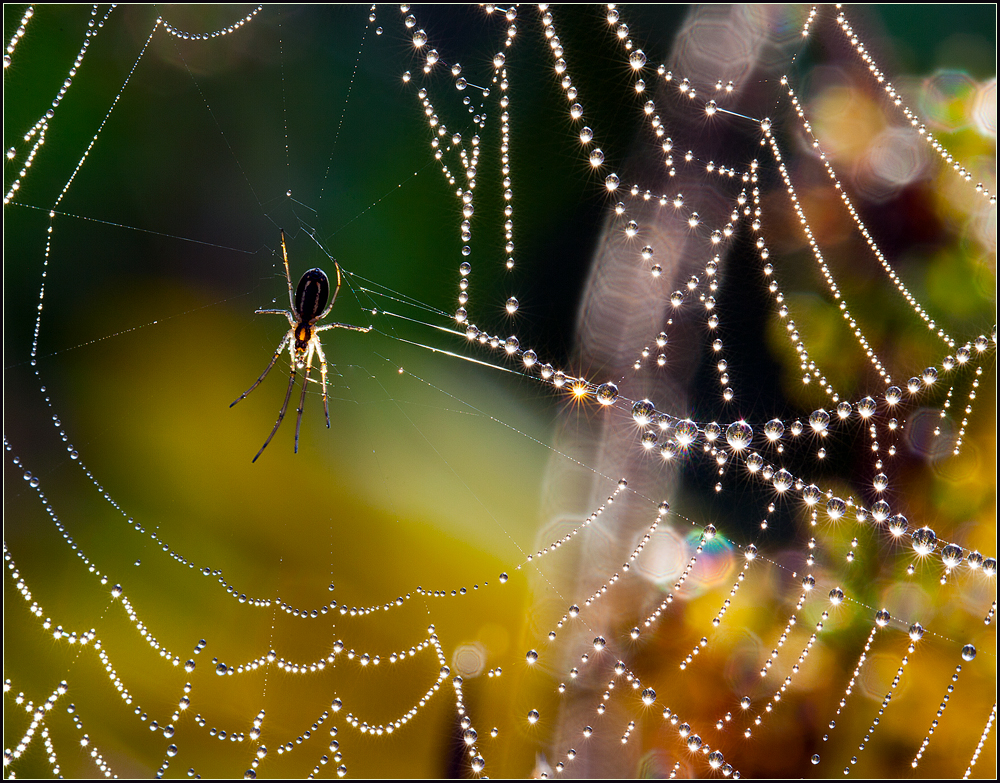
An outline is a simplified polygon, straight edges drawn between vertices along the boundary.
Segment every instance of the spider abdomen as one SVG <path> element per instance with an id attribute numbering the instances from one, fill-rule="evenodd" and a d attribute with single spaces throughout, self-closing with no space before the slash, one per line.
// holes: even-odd
<path id="1" fill-rule="evenodd" d="M 329 280 L 325 272 L 318 268 L 313 268 L 303 274 L 296 289 L 294 303 L 297 317 L 301 322 L 310 323 L 316 319 L 323 313 L 328 301 L 330 292 Z"/>

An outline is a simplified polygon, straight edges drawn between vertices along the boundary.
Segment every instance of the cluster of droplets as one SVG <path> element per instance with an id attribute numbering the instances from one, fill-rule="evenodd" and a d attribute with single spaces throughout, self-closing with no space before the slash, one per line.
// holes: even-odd
<path id="1" fill-rule="evenodd" d="M 912 768 L 917 768 L 930 742 L 932 737 L 936 730 L 953 693 L 958 677 L 962 670 L 962 664 L 957 665 L 940 703 L 935 717 L 932 721 L 922 742 L 911 763 Z"/>
<path id="2" fill-rule="evenodd" d="M 808 136 L 835 189 L 859 232 L 891 281 L 916 315 L 924 321 L 929 331 L 936 334 L 953 351 L 957 343 L 938 323 L 934 321 L 926 310 L 905 285 L 872 236 L 822 148 L 802 107 L 790 86 L 787 90 L 787 95 L 798 117 L 802 128 Z M 788 78 L 784 77 L 782 83 L 787 85 Z"/>
<path id="3" fill-rule="evenodd" d="M 53 708 L 60 697 L 66 694 L 68 690 L 68 683 L 64 680 L 56 688 L 42 703 L 36 705 L 25 697 L 23 693 L 19 693 L 12 697 L 15 704 L 23 709 L 25 713 L 31 716 L 31 720 L 17 744 L 12 748 L 4 748 L 4 767 L 6 768 L 25 753 L 37 733 L 42 736 L 45 744 L 49 761 L 55 775 L 59 776 L 59 767 L 47 733 L 47 727 L 45 723 L 46 716 Z M 4 681 L 4 693 L 5 697 L 12 692 L 12 682 L 7 677 Z"/>
<path id="4" fill-rule="evenodd" d="M 704 756 L 711 772 L 720 772 L 725 777 L 731 777 L 736 780 L 742 776 L 732 765 L 725 761 L 724 755 L 718 749 L 713 749 L 697 734 L 693 732 L 692 727 L 669 708 L 665 707 L 662 714 L 664 719 L 677 729 L 677 734 L 688 751 Z M 676 777 L 672 773 L 671 777 Z"/>
<path id="5" fill-rule="evenodd" d="M 824 610 L 816 624 L 815 629 L 800 652 L 798 657 L 779 687 L 765 704 L 763 711 L 754 716 L 753 721 L 754 726 L 761 726 L 764 720 L 765 715 L 772 713 L 782 700 L 782 696 L 791 687 L 794 675 L 798 674 L 815 644 L 819 634 L 824 628 L 825 623 L 829 618 L 829 612 Z M 838 587 L 830 591 L 830 603 L 837 606 L 843 599 L 843 594 Z M 767 675 L 768 665 L 777 655 L 773 650 L 760 674 L 762 678 Z M 806 577 L 803 581 L 803 586 L 807 593 L 812 589 L 811 577 Z M 753 730 L 749 725 L 744 731 L 744 737 L 748 739 L 752 737 Z M 787 636 L 787 627 L 782 636 Z"/>
<path id="6" fill-rule="evenodd" d="M 946 149 L 927 129 L 918 116 L 902 103 L 902 96 L 886 78 L 875 62 L 871 54 L 854 31 L 847 19 L 840 5 L 838 4 L 837 24 L 862 60 L 875 80 L 884 90 L 893 105 L 899 109 L 910 124 L 918 133 L 962 179 L 968 182 L 972 182 L 972 174 L 957 160 Z M 996 204 L 996 196 L 984 187 L 982 183 L 977 183 L 974 190 L 983 196 L 991 204 Z"/>
<path id="7" fill-rule="evenodd" d="M 815 237 L 807 219 L 774 135 L 771 131 L 765 131 L 765 135 L 794 210 L 798 218 L 811 250 L 812 254 L 818 265 L 831 295 L 838 303 L 838 308 L 874 369 L 886 384 L 891 384 L 892 379 L 854 317 L 850 312 L 832 272 L 824 259 L 818 242 Z M 833 396 L 831 392 L 832 387 L 827 382 L 827 391 Z M 793 103 L 798 99 L 792 98 Z"/>
<path id="8" fill-rule="evenodd" d="M 914 644 L 923 636 L 923 629 L 916 623 L 910 631 L 911 644 L 908 648 L 908 654 L 904 655 L 888 690 L 884 696 L 877 713 L 877 717 L 871 723 L 858 747 L 858 752 L 863 752 L 880 723 L 882 717 L 892 698 L 893 694 L 899 685 L 909 660 L 908 655 L 913 653 L 915 649 Z M 851 757 L 850 766 L 856 765 L 858 761 L 857 755 Z M 850 774 L 851 769 L 848 765 L 843 772 L 844 776 Z M 912 629 L 918 629 L 917 633 Z"/>
<path id="9" fill-rule="evenodd" d="M 237 31 L 247 24 L 263 9 L 263 5 L 259 5 L 243 18 L 231 25 L 226 26 L 214 31 L 202 33 L 194 33 L 182 30 L 172 25 L 161 17 L 157 20 L 164 28 L 168 33 L 183 40 L 209 40 L 230 34 Z"/>
<path id="10" fill-rule="evenodd" d="M 835 403 L 839 400 L 839 395 L 813 360 L 794 320 L 789 318 L 790 313 L 785 296 L 776 278 L 773 264 L 768 261 L 770 254 L 763 234 L 759 233 L 762 229 L 762 210 L 760 189 L 756 187 L 751 192 L 753 202 L 754 220 L 751 226 L 758 235 L 755 244 L 763 264 L 761 268 L 771 294 L 777 307 L 777 313 L 782 320 L 786 320 L 785 326 L 787 335 L 798 358 L 803 375 L 803 384 L 808 384 L 813 377 L 818 381 L 820 386 Z M 767 137 L 771 132 L 771 121 L 766 119 L 761 122 L 761 129 Z"/>
<path id="11" fill-rule="evenodd" d="M 492 84 L 499 88 L 499 112 L 501 186 L 502 190 L 505 264 L 507 270 L 513 269 L 515 264 L 513 205 L 514 192 L 511 177 L 511 107 L 510 84 L 506 64 L 508 55 L 501 50 L 494 55 Z M 472 220 L 475 211 L 474 199 L 482 138 L 477 134 L 471 138 L 471 152 L 463 146 L 460 132 L 450 135 L 450 147 L 457 149 L 466 180 L 464 186 L 457 187 L 456 194 L 461 201 L 462 219 L 460 226 L 463 257 L 471 256 Z M 507 353 L 523 356 L 526 368 L 536 364 L 534 351 L 521 351 L 519 342 L 514 335 L 504 339 L 492 337 L 469 322 L 469 293 L 472 264 L 464 259 L 460 265 L 458 305 L 454 317 L 458 325 L 466 324 L 466 335 L 471 339 L 479 339 L 482 344 L 502 345 Z M 449 133 L 446 125 L 431 104 L 428 87 L 421 87 L 417 93 L 432 132 L 431 144 L 436 160 L 440 162 L 445 179 L 453 187 L 459 182 L 444 160 Z M 517 8 L 512 6 L 503 13 L 507 23 L 505 48 L 511 49 L 517 33 Z M 424 75 L 430 75 L 436 66 L 443 63 L 437 49 L 427 48 L 425 54 Z M 462 73 L 462 66 L 456 63 L 449 68 L 457 90 L 464 91 L 471 86 Z M 413 35 L 414 46 L 421 51 L 429 44 L 425 30 L 417 29 Z M 513 294 L 506 299 L 505 308 L 509 315 L 516 314 L 521 303 Z M 416 18 L 405 5 L 400 8 L 405 15 L 404 24 L 411 29 L 417 26 Z M 481 109 L 473 118 L 473 123 L 482 130 L 486 125 L 487 113 Z M 470 113 L 476 109 L 467 95 L 463 100 Z M 491 94 L 490 88 L 477 88 L 485 98 Z M 497 11 L 496 6 L 487 6 L 485 10 L 490 16 Z M 412 75 L 408 70 L 403 77 L 404 83 L 412 81 Z M 543 19 L 552 17 L 547 12 Z"/>
<path id="12" fill-rule="evenodd" d="M 624 661 L 619 659 L 613 666 L 613 677 L 608 681 L 595 709 L 598 716 L 605 714 L 613 694 L 619 684 L 619 678 L 624 678 L 624 687 L 639 695 L 637 702 L 627 702 L 640 710 L 646 710 L 657 702 L 657 694 L 654 688 L 646 686 Z M 663 707 L 663 718 L 676 728 L 678 736 L 691 753 L 700 752 L 711 770 L 717 770 L 727 777 L 739 778 L 739 774 L 730 764 L 726 763 L 724 755 L 718 749 L 714 750 L 695 733 L 689 724 L 681 720 L 670 707 Z M 593 638 L 592 647 L 597 660 L 601 660 L 608 645 L 603 635 Z M 555 765 L 555 772 L 562 773 L 566 770 L 567 763 L 577 758 L 578 752 L 574 746 L 565 751 L 566 762 L 560 761 Z M 633 732 L 636 728 L 636 723 L 634 719 L 628 721 L 620 737 L 620 742 L 623 746 L 628 743 Z M 536 724 L 540 718 L 539 710 L 533 709 L 527 713 L 527 720 L 530 725 Z M 592 738 L 596 732 L 593 726 L 585 725 L 580 732 L 585 740 Z M 581 664 L 586 665 L 592 660 L 589 652 L 581 655 Z M 577 679 L 581 674 L 575 667 L 570 673 L 571 679 Z M 537 654 L 529 650 L 528 657 L 529 663 L 534 663 L 532 656 Z M 559 687 L 559 693 L 565 692 L 566 686 L 564 682 Z M 636 628 L 632 635 L 633 640 L 639 636 Z M 594 676 L 601 676 L 599 671 Z"/>
<path id="13" fill-rule="evenodd" d="M 390 653 L 387 658 L 391 664 L 416 655 L 422 650 L 432 648 L 436 654 L 442 667 L 438 680 L 418 703 L 398 720 L 387 725 L 367 723 L 348 715 L 348 722 L 363 733 L 390 734 L 409 721 L 437 690 L 447 675 L 445 653 L 431 626 L 428 631 L 430 636 L 407 651 Z M 219 676 L 249 673 L 269 664 L 290 674 L 316 673 L 333 663 L 346 646 L 339 640 L 328 657 L 309 663 L 290 662 L 272 651 L 244 664 L 228 665 L 216 658 L 211 661 Z M 126 705 L 133 705 L 133 696 L 118 673 L 93 629 L 84 633 L 66 630 L 60 625 L 53 627 L 53 621 L 47 617 L 42 623 L 43 630 L 51 631 L 55 640 L 63 640 L 71 644 L 90 645 L 95 650 L 111 681 L 112 686 Z M 141 619 L 120 585 L 115 584 L 110 591 L 111 600 L 120 602 L 127 616 L 140 635 L 157 654 L 173 667 L 181 666 L 180 658 L 162 646 Z M 40 619 L 45 615 L 42 607 L 32 600 L 31 591 L 17 570 L 5 545 L 4 555 L 18 590 L 34 615 Z M 38 479 L 26 472 L 25 479 L 42 500 L 57 526 L 71 547 L 85 562 L 90 563 L 73 541 L 57 518 L 41 491 Z M 351 650 L 346 653 L 347 660 L 356 660 L 361 667 L 379 664 L 382 656 Z M 162 727 L 156 720 L 149 722 L 149 728 L 154 731 L 162 730 L 166 738 L 172 737 L 179 713 L 175 712 L 173 718 Z M 241 732 L 212 729 L 211 736 L 243 742 L 247 736 Z M 314 617 L 326 612 L 299 612 L 277 598 L 273 604 L 302 617 Z M 485 763 L 477 752 L 470 763 L 481 771 Z M 90 564 L 89 569 L 104 584 L 108 584 L 108 578 Z M 182 666 L 187 673 L 193 672 L 197 665 L 191 658 Z M 191 688 L 187 685 L 180 709 L 186 709 L 190 702 L 187 696 Z M 133 711 L 144 723 L 147 719 L 147 714 L 138 707 Z M 279 754 L 292 749 L 292 742 L 279 747 Z M 259 726 L 255 726 L 249 737 L 255 740 L 259 735 Z M 195 648 L 196 655 L 207 645 L 202 639 Z M 402 597 L 382 608 L 403 604 Z M 451 595 L 466 595 L 466 589 L 462 588 Z M 162 768 L 165 772 L 169 759 L 165 759 Z M 195 722 L 203 726 L 204 722 L 199 716 Z M 500 578 L 501 583 L 508 581 L 503 573 Z M 20 464 L 19 458 L 13 457 L 15 464 Z M 362 613 L 351 609 L 351 615 Z M 624 481 L 618 490 L 625 487 Z M 168 750 L 168 757 L 174 755 Z M 206 573 L 216 574 L 206 569 Z M 419 593 L 427 593 L 419 588 Z"/>
<path id="14" fill-rule="evenodd" d="M 885 609 L 880 609 L 876 615 L 875 622 L 870 631 L 851 676 L 846 687 L 845 692 L 838 705 L 835 716 L 839 716 L 846 706 L 848 697 L 852 695 L 855 683 L 869 654 L 877 632 L 881 628 L 886 627 L 890 621 L 890 613 Z"/>
<path id="15" fill-rule="evenodd" d="M 594 590 L 583 602 L 584 607 L 589 607 L 608 593 L 621 578 L 623 574 L 627 573 L 646 545 L 650 541 L 660 522 L 659 514 L 656 519 L 646 531 L 630 555 L 628 561 L 623 564 L 620 570 L 615 572 L 599 587 Z M 569 620 L 576 617 L 580 614 L 580 607 L 574 603 L 556 624 L 556 628 L 561 628 Z M 553 629 L 549 633 L 549 639 L 554 640 L 557 632 Z"/>
<path id="16" fill-rule="evenodd" d="M 801 34 L 803 38 L 807 38 L 810 34 L 810 30 L 819 12 L 818 7 L 814 6 L 810 8 L 810 9 L 802 29 Z"/>
<path id="17" fill-rule="evenodd" d="M 730 607 L 746 577 L 750 565 L 756 559 L 757 549 L 754 544 L 749 544 L 745 550 L 745 564 L 737 576 L 735 581 L 730 590 L 728 597 L 724 599 L 723 603 L 712 621 L 713 627 L 718 628 L 721 624 L 726 613 Z"/>
<path id="18" fill-rule="evenodd" d="M 647 616 L 643 622 L 643 627 L 648 628 L 652 626 L 654 622 L 660 618 L 673 601 L 696 566 L 699 557 L 702 553 L 706 544 L 715 538 L 717 531 L 714 525 L 709 524 L 704 529 L 694 550 L 681 574 L 674 583 L 672 588 L 660 602 Z M 632 629 L 632 638 L 638 638 L 641 630 L 637 627 Z"/>
<path id="19" fill-rule="evenodd" d="M 737 206 L 731 211 L 728 221 L 719 229 L 712 230 L 708 235 L 709 257 L 703 269 L 707 287 L 697 275 L 690 276 L 684 288 L 673 291 L 670 295 L 671 309 L 676 312 L 696 295 L 705 312 L 707 334 L 713 337 L 711 345 L 723 391 L 722 398 L 729 403 L 735 396 L 728 370 L 728 362 L 724 357 L 722 339 L 717 336 L 721 322 L 716 307 L 716 293 L 720 286 L 717 274 L 721 261 L 718 245 L 734 235 L 742 211 L 744 216 L 750 216 L 745 190 L 736 198 Z M 628 191 L 630 196 L 648 202 L 654 200 L 662 207 L 673 206 L 675 213 L 684 207 L 684 194 L 654 196 L 649 190 L 641 191 L 638 185 L 633 185 Z M 616 206 L 615 213 L 623 218 L 626 241 L 634 238 L 639 232 L 639 223 L 629 218 L 625 204 L 620 201 Z M 656 365 L 663 368 L 667 363 L 667 357 L 663 350 L 669 342 L 669 335 L 664 330 L 654 338 L 657 348 Z M 701 225 L 701 219 L 697 212 L 685 212 L 681 215 L 690 230 L 697 230 Z M 635 370 L 641 369 L 643 362 L 651 356 L 651 347 L 645 346 L 633 365 Z M 740 176 L 740 181 L 757 183 L 756 161 L 749 171 Z M 709 172 L 727 173 L 732 178 L 738 172 L 709 163 L 706 167 Z M 646 261 L 653 259 L 654 251 L 651 245 L 643 245 L 640 256 Z M 663 271 L 659 263 L 654 263 L 651 268 L 652 277 L 659 277 Z M 668 329 L 673 323 L 673 317 L 668 317 L 666 323 Z"/>
<path id="20" fill-rule="evenodd" d="M 942 580 L 964 561 L 972 571 L 982 567 L 985 574 L 992 577 L 996 572 L 995 558 L 985 558 L 977 552 L 966 554 L 958 544 L 938 540 L 935 532 L 926 526 L 911 531 L 901 514 L 893 514 L 885 500 L 877 500 L 869 510 L 849 497 L 845 500 L 800 479 L 783 468 L 777 468 L 765 462 L 756 451 L 745 456 L 746 467 L 751 474 L 771 484 L 780 496 L 795 487 L 811 514 L 813 527 L 817 524 L 819 509 L 825 496 L 825 512 L 833 523 L 853 510 L 859 522 L 871 520 L 878 524 L 886 523 L 887 531 L 896 539 L 908 533 L 914 553 L 922 558 L 938 551 L 946 570 Z M 662 457 L 669 459 L 690 448 L 701 436 L 705 442 L 705 449 L 721 468 L 729 459 L 715 444 L 720 441 L 724 429 L 714 422 L 700 426 L 688 420 L 680 420 L 658 411 L 651 401 L 641 400 L 632 405 L 632 417 L 643 431 L 640 442 L 647 450 L 657 446 L 658 437 L 652 427 L 654 423 L 664 430 L 671 429 L 674 437 L 660 446 Z M 874 451 L 878 451 L 874 419 L 879 404 L 871 397 L 864 397 L 855 407 L 845 401 L 838 403 L 835 418 L 821 408 L 813 411 L 808 418 L 808 427 L 796 419 L 786 429 L 795 439 L 807 432 L 821 441 L 828 435 L 834 422 L 844 424 L 855 418 L 870 422 Z M 737 421 L 725 429 L 725 440 L 734 456 L 748 450 L 754 437 L 753 429 L 744 421 Z M 781 420 L 772 419 L 763 427 L 765 443 L 782 453 L 786 426 Z M 921 378 L 912 378 L 905 391 L 913 398 L 933 383 L 937 376 L 935 368 L 927 368 Z M 617 386 L 610 382 L 598 386 L 593 396 L 604 406 L 614 406 L 619 398 Z M 905 392 L 892 385 L 882 396 L 882 404 L 890 412 L 902 403 Z M 880 471 L 872 480 L 875 493 L 883 493 L 888 486 L 888 478 Z M 889 418 L 889 431 L 898 428 L 895 418 Z M 856 538 L 847 559 L 853 561 Z M 826 450 L 820 447 L 817 456 L 823 459 Z M 875 467 L 881 471 L 883 464 L 880 458 Z M 896 453 L 893 445 L 887 452 L 891 456 Z M 983 337 L 980 341 L 985 351 L 986 342 Z"/>
<path id="21" fill-rule="evenodd" d="M 967 779 L 971 777 L 972 769 L 976 764 L 996 721 L 997 711 L 997 705 L 995 701 L 990 713 L 968 766 L 963 775 L 963 779 Z"/>
<path id="22" fill-rule="evenodd" d="M 57 624 L 53 629 L 53 621 L 47 617 L 42 623 L 43 630 L 50 632 L 54 640 L 94 650 L 114 689 L 125 705 L 132 707 L 135 698 L 116 669 L 93 628 L 85 632 L 69 631 Z M 120 598 L 127 607 L 129 619 L 135 623 L 138 631 L 153 648 L 159 650 L 160 656 L 176 667 L 180 662 L 176 656 L 172 657 L 156 641 L 131 609 L 123 595 L 120 586 L 116 585 L 111 592 L 112 600 Z M 31 593 L 4 545 L 4 559 L 10 574 L 25 602 L 31 602 L 30 612 L 40 619 L 45 613 L 37 603 L 31 600 Z M 30 728 L 30 732 L 18 747 L 27 745 L 44 716 L 51 708 L 55 698 L 51 697 L 44 706 L 34 712 L 35 720 Z M 111 773 L 99 752 L 93 747 L 90 754 L 103 774 L 110 777 Z M 164 736 L 169 739 L 174 735 L 174 725 L 180 716 L 180 711 L 175 711 L 174 716 L 162 729 Z M 5 765 L 9 764 L 20 755 L 20 751 L 5 751 Z M 138 705 L 132 710 L 142 723 L 149 717 Z M 63 682 L 53 696 L 61 695 L 66 692 L 68 685 Z M 162 728 L 155 719 L 148 726 L 153 731 L 158 731 Z M 190 673 L 194 668 L 194 662 L 189 660 L 184 669 Z M 184 710 L 189 702 L 186 696 L 180 703 L 179 710 Z M 90 744 L 89 739 L 85 734 L 81 741 L 83 748 Z M 74 721 L 78 729 L 83 730 L 78 717 Z M 190 684 L 185 689 L 185 694 L 190 693 Z M 23 703 L 23 697 L 18 696 L 18 703 Z M 75 714 L 75 707 L 71 705 L 70 712 Z"/>
<path id="23" fill-rule="evenodd" d="M 5 206 L 11 203 L 21 186 L 44 143 L 49 126 L 65 96 L 72 85 L 75 77 L 94 38 L 100 31 L 116 6 L 111 5 L 102 18 L 98 16 L 99 6 L 95 4 L 92 8 L 87 30 L 81 47 L 50 105 L 46 111 L 21 138 L 26 145 L 34 139 L 34 143 L 28 152 L 17 175 L 12 181 L 4 199 Z M 17 42 L 25 35 L 27 24 L 34 14 L 34 8 L 30 5 L 24 15 L 19 26 L 7 48 L 4 58 L 4 69 L 9 68 Z M 6 157 L 8 161 L 15 159 L 18 153 L 17 148 L 12 146 L 7 150 Z"/>
<path id="24" fill-rule="evenodd" d="M 25 11 L 11 39 L 6 48 L 3 62 L 5 70 L 12 64 L 12 57 L 18 44 L 27 32 L 27 26 L 34 14 L 34 5 L 29 5 Z"/>
<path id="25" fill-rule="evenodd" d="M 584 521 L 560 538 L 550 542 L 547 546 L 540 549 L 533 555 L 527 555 L 526 563 L 540 558 L 547 554 L 553 553 L 562 546 L 570 541 L 581 532 L 598 519 L 601 514 L 609 507 L 628 486 L 627 480 L 623 478 L 618 483 L 614 492 L 607 497 L 606 501 L 595 509 Z M 523 566 L 517 565 L 518 570 Z"/>

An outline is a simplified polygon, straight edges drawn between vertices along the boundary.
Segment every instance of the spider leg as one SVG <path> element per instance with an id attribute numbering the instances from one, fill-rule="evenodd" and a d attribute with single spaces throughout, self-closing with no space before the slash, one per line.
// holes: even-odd
<path id="1" fill-rule="evenodd" d="M 295 311 L 295 305 L 293 287 L 291 279 L 284 232 L 283 229 L 280 229 L 284 266 L 288 288 L 290 305 L 293 312 Z"/>
<path id="2" fill-rule="evenodd" d="M 294 327 L 296 324 L 293 314 L 286 310 L 272 309 L 257 309 L 254 314 L 273 314 L 284 315 L 288 320 L 290 325 Z"/>
<path id="3" fill-rule="evenodd" d="M 324 351 L 318 338 L 314 336 L 314 344 L 316 352 L 320 358 L 322 391 L 325 415 L 327 427 L 330 428 L 330 419 L 328 403 L 327 386 L 327 376 L 328 370 Z"/>
<path id="4" fill-rule="evenodd" d="M 251 462 L 256 462 L 263 451 L 271 441 L 280 425 L 286 412 L 291 395 L 296 375 L 294 363 L 291 368 L 289 382 L 284 401 L 277 420 L 269 436 Z"/>
<path id="5" fill-rule="evenodd" d="M 374 327 L 372 326 L 362 327 L 341 323 L 329 323 L 318 327 L 314 327 L 313 331 L 316 332 L 336 328 L 340 328 L 367 333 Z"/>
<path id="6" fill-rule="evenodd" d="M 284 336 L 267 367 L 257 380 L 238 398 L 229 406 L 230 408 L 248 396 L 264 379 L 273 367 L 289 340 L 291 336 L 291 331 Z"/>
<path id="7" fill-rule="evenodd" d="M 341 274 L 341 270 L 338 263 L 334 261 L 336 276 L 336 282 L 329 303 L 323 312 L 318 316 L 316 320 L 321 320 L 327 316 L 331 310 L 335 302 L 341 286 L 342 279 Z"/>
<path id="8" fill-rule="evenodd" d="M 306 396 L 307 386 L 311 369 L 312 350 L 310 346 L 310 350 L 306 365 L 299 405 L 297 409 L 297 416 L 295 438 L 294 453 L 297 453 L 298 449 L 299 437 L 301 424 L 304 408 L 304 404 Z"/>

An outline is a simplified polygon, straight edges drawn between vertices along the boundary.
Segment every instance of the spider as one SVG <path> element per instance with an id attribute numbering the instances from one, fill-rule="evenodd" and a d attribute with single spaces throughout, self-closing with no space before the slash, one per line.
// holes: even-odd
<path id="1" fill-rule="evenodd" d="M 326 317 L 334 305 L 341 283 L 340 267 L 334 260 L 337 276 L 336 286 L 331 297 L 329 278 L 322 269 L 316 268 L 305 271 L 293 293 L 284 233 L 281 229 L 281 242 L 291 310 L 259 309 L 254 313 L 285 315 L 291 327 L 281 340 L 269 364 L 260 376 L 230 407 L 247 397 L 267 376 L 286 346 L 290 355 L 290 376 L 285 398 L 276 422 L 270 434 L 251 462 L 256 461 L 275 435 L 285 415 L 294 385 L 297 370 L 305 370 L 297 416 L 294 452 L 298 451 L 299 436 L 307 386 L 314 356 L 318 355 L 320 362 L 322 389 L 326 424 L 330 428 L 330 421 L 327 391 L 327 363 L 318 333 L 325 330 L 341 328 L 367 333 L 373 326 L 361 327 L 340 323 L 330 323 L 315 327 L 317 322 Z"/>

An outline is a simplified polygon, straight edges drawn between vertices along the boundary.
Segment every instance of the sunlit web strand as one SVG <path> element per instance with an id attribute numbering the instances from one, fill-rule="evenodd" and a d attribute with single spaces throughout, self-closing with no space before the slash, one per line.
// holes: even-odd
<path id="1" fill-rule="evenodd" d="M 77 214 L 59 210 L 49 209 L 22 202 L 13 202 L 10 206 L 20 207 L 48 213 L 52 216 L 68 217 L 74 219 L 106 225 L 127 230 L 205 246 L 235 253 L 254 255 L 260 251 L 239 248 L 208 241 L 135 226 L 95 217 Z"/>
<path id="2" fill-rule="evenodd" d="M 233 24 L 211 32 L 201 33 L 194 33 L 182 30 L 172 25 L 161 17 L 157 21 L 162 24 L 165 30 L 173 36 L 183 40 L 207 40 L 227 35 L 234 32 L 250 22 L 264 7 L 259 4 L 255 9 L 250 12 L 244 17 Z"/>
<path id="3" fill-rule="evenodd" d="M 876 65 L 874 60 L 847 20 L 841 6 L 837 4 L 838 11 L 836 22 L 853 48 L 867 66 L 873 78 L 882 87 L 894 106 L 898 108 L 919 134 L 964 181 L 971 182 L 972 176 L 927 129 L 918 116 L 902 103 L 901 96 Z M 980 194 L 991 204 L 996 204 L 996 197 L 979 182 L 975 187 L 975 191 Z"/>
<path id="4" fill-rule="evenodd" d="M 44 143 L 49 124 L 71 86 L 79 68 L 92 41 L 103 27 L 115 7 L 113 4 L 101 19 L 97 21 L 98 4 L 92 6 L 90 19 L 83 43 L 66 77 L 52 102 L 51 106 L 23 137 L 23 142 L 28 142 L 37 135 L 35 142 L 28 154 L 18 175 L 13 181 L 9 190 L 5 195 L 4 202 L 5 206 L 11 203 L 14 195 L 20 188 L 39 150 Z M 29 7 L 4 57 L 4 68 L 9 67 L 15 43 L 25 32 L 26 20 L 33 16 L 33 7 Z M 10 147 L 6 153 L 7 160 L 13 160 L 17 153 L 16 147 Z"/>
<path id="5" fill-rule="evenodd" d="M 121 87 L 117 93 L 85 150 L 57 197 L 49 213 L 49 229 L 46 236 L 46 241 L 42 267 L 42 282 L 40 286 L 38 298 L 38 310 L 35 320 L 34 331 L 30 355 L 33 364 L 37 355 L 39 336 L 42 318 L 45 289 L 45 279 L 47 275 L 52 245 L 52 232 L 55 215 L 55 209 L 62 201 L 79 171 L 99 138 L 100 134 L 118 103 L 136 69 L 141 61 L 156 31 L 157 26 L 155 23 L 133 64 Z"/>
<path id="6" fill-rule="evenodd" d="M 792 101 L 793 107 L 801 121 L 801 126 L 813 141 L 814 146 L 825 169 L 844 205 L 872 253 L 879 262 L 891 281 L 913 310 L 927 325 L 929 330 L 933 332 L 953 351 L 957 342 L 950 336 L 932 319 L 921 304 L 910 292 L 884 255 L 876 243 L 837 176 L 826 154 L 822 149 L 792 89 L 788 87 L 787 94 Z M 782 79 L 782 84 L 787 84 L 787 77 Z"/>
<path id="7" fill-rule="evenodd" d="M 320 189 L 318 200 L 322 202 L 333 161 L 334 154 L 344 122 L 347 109 L 352 93 L 359 64 L 362 56 L 365 43 L 370 29 L 375 20 L 375 6 L 371 5 L 368 23 L 365 27 L 365 32 L 362 36 L 349 81 L 348 88 L 341 109 L 341 113 L 330 149 L 330 153 Z M 284 76 L 282 71 L 282 81 L 283 107 L 284 105 Z M 282 69 L 284 65 L 282 57 Z"/>

